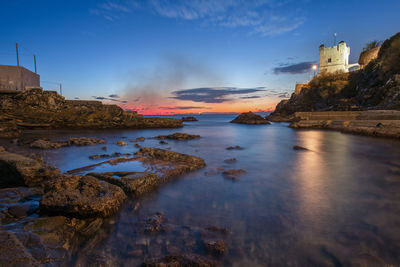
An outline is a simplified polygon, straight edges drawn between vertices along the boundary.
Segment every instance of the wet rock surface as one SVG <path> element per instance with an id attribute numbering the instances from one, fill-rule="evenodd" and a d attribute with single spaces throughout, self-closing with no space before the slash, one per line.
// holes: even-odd
<path id="1" fill-rule="evenodd" d="M 152 170 L 159 173 L 160 179 L 164 181 L 168 180 L 172 178 L 177 177 L 185 173 L 189 172 L 194 171 L 205 166 L 205 163 L 203 159 L 193 156 L 172 151 L 162 149 L 154 148 L 142 148 L 134 154 L 143 158 L 139 159 L 144 163 L 149 166 L 150 170 Z"/>
<path id="2" fill-rule="evenodd" d="M 99 144 L 106 144 L 105 140 L 96 138 L 80 137 L 76 138 L 70 138 L 66 141 L 52 141 L 43 139 L 39 139 L 32 142 L 30 145 L 31 148 L 42 149 L 54 149 L 69 146 L 75 145 L 76 146 L 87 146 Z"/>
<path id="3" fill-rule="evenodd" d="M 119 146 L 126 146 L 128 143 L 124 141 L 120 140 L 113 143 Z"/>
<path id="4" fill-rule="evenodd" d="M 237 162 L 237 159 L 235 158 L 227 158 L 229 159 L 225 159 L 224 162 L 225 163 L 232 164 Z"/>
<path id="5" fill-rule="evenodd" d="M 63 147 L 68 146 L 68 143 L 66 142 L 55 142 L 47 140 L 39 139 L 30 144 L 31 149 L 32 148 L 43 149 L 54 149 Z"/>
<path id="6" fill-rule="evenodd" d="M 126 196 L 122 189 L 116 186 L 89 176 L 82 177 L 74 175 L 64 175 L 58 179 L 48 183 L 46 187 L 46 192 L 43 196 L 40 203 L 40 210 L 42 214 L 59 215 L 64 215 L 78 218 L 107 217 L 115 213 L 127 197 Z"/>
<path id="7" fill-rule="evenodd" d="M 52 179 L 60 175 L 59 169 L 44 164 L 37 160 L 23 156 L 19 154 L 11 153 L 3 150 L 0 154 L 0 188 L 18 186 L 40 186 L 42 182 L 47 180 Z"/>
<path id="8" fill-rule="evenodd" d="M 92 176 L 107 182 L 115 185 L 123 189 L 126 194 L 137 197 L 156 188 L 159 184 L 159 179 L 155 173 L 145 172 L 108 172 L 104 173 L 89 173 L 88 176 Z"/>
<path id="9" fill-rule="evenodd" d="M 200 138 L 200 135 L 193 135 L 185 133 L 173 133 L 175 134 L 165 135 L 160 135 L 155 138 L 160 139 L 164 139 L 181 140 L 185 140 L 196 139 Z"/>
<path id="10" fill-rule="evenodd" d="M 261 116 L 253 113 L 252 112 L 248 112 L 246 113 L 242 113 L 233 120 L 232 119 L 231 123 L 248 124 L 270 124 L 270 122 Z"/>

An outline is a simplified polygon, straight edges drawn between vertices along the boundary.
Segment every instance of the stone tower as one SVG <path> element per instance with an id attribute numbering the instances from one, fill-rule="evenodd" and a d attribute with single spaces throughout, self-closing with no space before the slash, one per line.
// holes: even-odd
<path id="1" fill-rule="evenodd" d="M 341 41 L 337 46 L 326 47 L 322 44 L 319 48 L 320 61 L 319 68 L 319 74 L 325 73 L 344 72 L 348 72 L 349 67 L 353 67 L 349 63 L 350 47 L 346 45 L 345 41 Z"/>

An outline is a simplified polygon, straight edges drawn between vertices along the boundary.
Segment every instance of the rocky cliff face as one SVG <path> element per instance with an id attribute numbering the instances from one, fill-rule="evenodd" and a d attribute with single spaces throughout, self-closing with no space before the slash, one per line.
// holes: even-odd
<path id="1" fill-rule="evenodd" d="M 98 101 L 76 101 L 68 100 L 53 91 L 44 91 L 40 89 L 34 89 L 16 94 L 0 94 L 0 134 L 4 137 L 11 137 L 18 133 L 18 129 L 43 127 L 44 128 L 116 128 L 173 128 L 182 126 L 182 120 L 153 118 L 145 118 L 132 111 L 125 111 L 116 105 L 105 105 Z"/>
<path id="2" fill-rule="evenodd" d="M 373 60 L 363 69 L 356 72 L 319 75 L 310 81 L 308 85 L 303 88 L 299 94 L 293 94 L 289 100 L 284 100 L 279 103 L 269 119 L 274 120 L 286 119 L 291 117 L 296 112 L 323 111 L 338 111 L 357 110 L 380 109 L 393 109 L 400 110 L 400 33 L 397 34 L 385 41 L 379 51 L 377 59 Z"/>

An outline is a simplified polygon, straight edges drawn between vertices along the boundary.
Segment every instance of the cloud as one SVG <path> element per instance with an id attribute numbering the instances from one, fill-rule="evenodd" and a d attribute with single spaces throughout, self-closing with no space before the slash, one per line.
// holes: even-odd
<path id="1" fill-rule="evenodd" d="M 172 92 L 175 96 L 169 98 L 181 100 L 194 101 L 192 102 L 214 103 L 220 103 L 232 101 L 235 99 L 231 97 L 236 95 L 256 93 L 257 92 L 264 91 L 264 87 L 248 88 L 224 87 L 212 87 L 208 88 L 198 88 L 178 90 Z"/>
<path id="2" fill-rule="evenodd" d="M 244 97 L 240 97 L 240 99 L 252 99 L 261 98 L 261 96 L 242 96 Z"/>
<path id="3" fill-rule="evenodd" d="M 116 94 L 111 94 L 107 97 L 114 98 L 121 98 Z"/>
<path id="4" fill-rule="evenodd" d="M 281 63 L 280 66 L 273 69 L 274 74 L 278 75 L 279 74 L 300 74 L 305 73 L 311 71 L 312 65 L 316 63 L 314 62 L 301 62 L 299 63 L 292 64 L 286 63 Z"/>
<path id="5" fill-rule="evenodd" d="M 112 98 L 99 96 L 93 96 L 91 97 L 97 100 L 105 100 L 117 102 L 121 103 L 125 103 L 129 102 L 125 100 L 120 100 Z"/>
<path id="6" fill-rule="evenodd" d="M 116 0 L 103 2 L 95 8 L 88 10 L 93 14 L 102 16 L 106 19 L 112 21 L 119 18 L 124 15 L 138 9 L 148 11 L 159 16 L 174 19 L 197 21 L 202 25 L 207 27 L 212 26 L 228 28 L 239 28 L 244 29 L 250 33 L 265 36 L 271 36 L 278 35 L 293 31 L 301 26 L 306 20 L 302 10 L 298 5 L 308 1 L 304 0 L 299 1 L 293 0 L 231 0 L 133 0 L 127 1 Z"/>
<path id="7" fill-rule="evenodd" d="M 171 107 L 160 107 L 160 109 L 165 110 L 183 110 L 200 109 L 211 109 L 210 107 L 198 106 L 173 106 Z"/>

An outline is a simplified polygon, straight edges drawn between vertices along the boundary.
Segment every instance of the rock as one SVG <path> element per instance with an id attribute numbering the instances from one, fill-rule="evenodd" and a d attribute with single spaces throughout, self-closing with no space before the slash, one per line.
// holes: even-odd
<path id="1" fill-rule="evenodd" d="M 162 140 L 158 143 L 163 144 L 167 144 L 169 143 L 163 140 Z"/>
<path id="2" fill-rule="evenodd" d="M 127 142 L 119 140 L 119 141 L 114 142 L 114 144 L 121 146 L 126 146 L 127 144 Z"/>
<path id="3" fill-rule="evenodd" d="M 294 150 L 304 151 L 308 151 L 310 150 L 306 148 L 301 146 L 295 145 L 293 147 Z"/>
<path id="4" fill-rule="evenodd" d="M 26 202 L 24 203 L 20 203 L 13 205 L 8 208 L 8 213 L 12 216 L 16 218 L 21 218 L 25 217 L 29 215 L 31 210 L 31 206 L 30 203 Z"/>
<path id="5" fill-rule="evenodd" d="M 0 266 L 39 266 L 39 262 L 29 253 L 22 243 L 18 239 L 14 233 L 0 229 L 0 239 L 2 243 L 0 247 Z"/>
<path id="6" fill-rule="evenodd" d="M 108 149 L 106 148 L 108 147 L 104 146 L 103 145 L 102 150 L 106 151 Z"/>
<path id="7" fill-rule="evenodd" d="M 63 175 L 62 177 L 48 183 L 46 189 L 47 193 L 44 194 L 40 203 L 40 210 L 42 214 L 58 215 L 62 215 L 80 218 L 102 217 L 106 217 L 115 213 L 126 198 L 126 196 L 122 189 L 116 186 L 89 176 L 82 177 L 75 175 Z"/>
<path id="8" fill-rule="evenodd" d="M 231 123 L 248 124 L 270 124 L 270 122 L 261 116 L 253 113 L 252 112 L 248 112 L 246 113 L 242 113 L 233 120 L 232 119 Z"/>
<path id="9" fill-rule="evenodd" d="M 181 140 L 185 140 L 196 139 L 200 138 L 200 135 L 193 135 L 185 133 L 173 133 L 175 134 L 165 135 L 160 135 L 155 138 L 162 139 L 166 139 Z"/>
<path id="10" fill-rule="evenodd" d="M 164 213 L 162 213 L 158 212 L 150 216 L 141 223 L 142 225 L 143 231 L 146 233 L 151 233 L 158 232 L 162 229 L 161 224 L 163 222 L 164 218 Z"/>
<path id="11" fill-rule="evenodd" d="M 139 138 L 128 140 L 131 142 L 141 142 L 145 141 L 145 137 L 137 137 Z"/>
<path id="12" fill-rule="evenodd" d="M 143 262 L 142 266 L 147 267 L 162 267 L 166 266 L 170 267 L 181 266 L 206 267 L 214 267 L 218 266 L 218 263 L 198 255 L 192 254 L 184 254 L 180 255 L 170 255 L 160 258 L 154 258 L 147 260 Z"/>
<path id="13" fill-rule="evenodd" d="M 66 142 L 55 142 L 47 140 L 39 139 L 31 143 L 30 146 L 31 148 L 44 149 L 54 149 L 63 147 L 68 146 L 68 143 Z"/>
<path id="14" fill-rule="evenodd" d="M 181 120 L 185 122 L 192 121 L 198 121 L 195 117 L 191 116 L 186 116 L 188 117 L 182 117 L 182 119 Z"/>
<path id="15" fill-rule="evenodd" d="M 237 180 L 239 175 L 240 176 L 246 174 L 246 171 L 245 171 L 241 169 L 232 169 L 228 170 L 224 170 L 222 173 L 224 177 L 232 180 Z"/>
<path id="16" fill-rule="evenodd" d="M 173 178 L 188 172 L 196 170 L 205 166 L 205 163 L 203 159 L 197 157 L 166 150 L 155 148 L 141 148 L 140 151 L 136 152 L 135 155 L 142 156 L 145 158 L 141 160 L 145 163 L 150 165 L 161 173 L 162 173 L 162 177 L 159 177 L 164 181 Z"/>
<path id="17" fill-rule="evenodd" d="M 137 148 L 141 148 L 141 145 L 137 144 L 134 144 L 134 147 Z"/>
<path id="18" fill-rule="evenodd" d="M 145 172 L 107 172 L 105 173 L 89 173 L 88 176 L 92 176 L 102 180 L 120 187 L 126 194 L 131 195 L 137 197 L 156 188 L 159 184 L 159 180 L 157 174 L 153 173 Z"/>
<path id="19" fill-rule="evenodd" d="M 0 153 L 3 152 L 7 151 L 5 150 L 4 147 L 0 146 Z"/>
<path id="20" fill-rule="evenodd" d="M 29 186 L 27 187 L 41 186 L 44 181 L 60 176 L 60 171 L 56 168 L 43 164 L 36 160 L 17 154 L 4 151 L 0 153 L 0 188 L 18 186 Z"/>
<path id="21" fill-rule="evenodd" d="M 225 149 L 227 150 L 241 150 L 245 149 L 237 145 L 235 146 L 230 146 Z"/>
<path id="22" fill-rule="evenodd" d="M 235 158 L 228 158 L 230 159 L 226 159 L 225 158 L 224 163 L 233 164 L 231 163 L 236 163 L 237 161 L 237 159 Z"/>
<path id="23" fill-rule="evenodd" d="M 105 158 L 112 157 L 108 154 L 102 154 L 98 155 L 92 155 L 88 157 L 91 159 L 96 159 Z"/>
<path id="24" fill-rule="evenodd" d="M 211 254 L 218 256 L 224 255 L 226 252 L 226 248 L 225 243 L 223 240 L 205 239 L 204 241 L 203 239 L 203 244 L 206 250 Z"/>
<path id="25" fill-rule="evenodd" d="M 96 138 L 80 137 L 78 138 L 69 138 L 67 142 L 68 142 L 69 145 L 84 146 L 99 144 L 104 144 L 106 143 L 105 140 Z"/>

